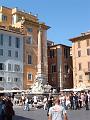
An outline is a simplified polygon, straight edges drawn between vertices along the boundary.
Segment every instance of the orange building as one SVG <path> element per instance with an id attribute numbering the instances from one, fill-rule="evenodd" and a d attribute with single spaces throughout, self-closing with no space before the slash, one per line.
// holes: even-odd
<path id="1" fill-rule="evenodd" d="M 65 45 L 60 44 L 52 45 L 49 44 L 48 49 L 48 80 L 49 84 L 53 86 L 54 88 L 61 89 L 72 88 L 73 86 L 72 71 L 72 59 L 70 55 L 70 47 Z"/>
<path id="2" fill-rule="evenodd" d="M 48 76 L 47 77 L 48 73 L 47 58 L 47 30 L 50 28 L 44 23 L 39 22 L 38 17 L 36 15 L 32 15 L 32 13 L 28 13 L 17 8 L 15 8 L 13 9 L 2 6 L 0 8 L 1 17 L 0 15 L 0 25 L 5 26 L 9 26 L 17 28 L 20 28 L 20 31 L 24 34 L 23 39 L 24 39 L 23 54 L 24 57 L 23 58 L 24 69 L 23 72 L 23 89 L 27 89 L 31 87 L 35 79 L 35 78 L 39 71 L 41 71 L 44 76 L 47 82 Z M 39 45 L 41 45 L 41 53 L 37 52 L 39 51 Z M 38 65 L 40 60 L 41 57 L 41 65 Z M 39 32 L 41 28 L 41 32 L 39 37 Z M 38 42 L 41 40 L 41 43 Z"/>
<path id="3" fill-rule="evenodd" d="M 73 74 L 74 88 L 79 88 L 83 89 L 87 88 L 85 89 L 90 89 L 90 32 L 85 32 L 87 33 L 81 33 L 81 35 L 70 39 L 70 42 L 71 40 L 73 44 L 72 49 L 72 54 L 73 58 L 72 56 L 73 62 Z"/>

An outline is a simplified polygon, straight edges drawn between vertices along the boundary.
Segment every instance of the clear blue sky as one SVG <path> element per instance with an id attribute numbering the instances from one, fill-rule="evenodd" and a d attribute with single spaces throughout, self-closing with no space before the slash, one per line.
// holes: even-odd
<path id="1" fill-rule="evenodd" d="M 12 8 L 17 7 L 21 9 L 23 9 L 27 12 L 32 12 L 33 15 L 38 14 L 39 20 L 39 21 L 44 22 L 49 26 L 52 27 L 48 30 L 48 34 L 47 35 L 49 40 L 53 40 L 56 44 L 57 43 L 63 44 L 70 45 L 73 43 L 69 42 L 69 38 L 75 37 L 79 35 L 80 35 L 81 32 L 88 32 L 86 31 L 90 30 L 90 0 L 0 0 L 0 4 L 2 7 L 2 5 L 7 7 L 11 7 Z"/>

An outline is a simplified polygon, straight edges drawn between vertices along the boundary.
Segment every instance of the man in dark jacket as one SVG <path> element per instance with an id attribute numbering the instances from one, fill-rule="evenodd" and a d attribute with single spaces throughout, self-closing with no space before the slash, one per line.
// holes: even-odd
<path id="1" fill-rule="evenodd" d="M 88 93 L 85 93 L 85 104 L 86 110 L 89 110 L 88 99 Z"/>
<path id="2" fill-rule="evenodd" d="M 53 97 L 51 95 L 49 99 L 48 98 L 47 109 L 48 107 L 47 115 L 48 117 L 49 108 L 52 107 L 53 103 Z"/>
<path id="3" fill-rule="evenodd" d="M 11 101 L 11 99 L 12 98 L 8 97 L 5 102 L 5 114 L 6 120 L 12 120 L 12 116 L 14 115 L 13 104 Z"/>

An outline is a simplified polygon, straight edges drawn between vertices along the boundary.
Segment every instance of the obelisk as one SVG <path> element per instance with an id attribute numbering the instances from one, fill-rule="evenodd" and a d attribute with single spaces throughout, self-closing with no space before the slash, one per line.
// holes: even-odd
<path id="1" fill-rule="evenodd" d="M 44 79 L 43 68 L 44 67 L 43 64 L 43 56 L 42 51 L 43 53 L 43 49 L 42 46 L 43 48 L 42 41 L 42 31 L 43 33 L 41 26 L 39 27 L 38 38 L 38 63 L 37 67 L 38 71 L 37 69 L 37 74 L 38 82 L 39 80 L 42 84 L 44 82 L 43 79 Z"/>

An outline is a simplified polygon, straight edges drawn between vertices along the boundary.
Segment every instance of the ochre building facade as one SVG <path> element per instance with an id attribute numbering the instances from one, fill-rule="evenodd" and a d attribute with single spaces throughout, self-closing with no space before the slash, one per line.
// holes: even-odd
<path id="1" fill-rule="evenodd" d="M 32 15 L 32 13 L 28 13 L 24 11 L 20 10 L 17 8 L 15 8 L 13 9 L 2 6 L 0 8 L 0 25 L 3 27 L 9 27 L 12 29 L 10 30 L 18 28 L 17 29 L 18 32 L 19 28 L 23 35 L 23 53 L 23 89 L 29 89 L 31 87 L 35 80 L 36 75 L 38 71 L 38 67 L 39 61 L 38 56 L 40 56 L 41 54 L 42 64 L 41 70 L 45 77 L 45 78 L 47 82 L 48 77 L 48 73 L 47 56 L 47 31 L 49 28 L 45 23 L 41 22 L 39 22 L 38 17 L 36 15 Z M 40 55 L 39 55 L 38 48 L 38 44 L 41 44 L 41 51 Z M 38 36 L 40 29 L 41 31 L 41 33 L 39 37 Z M 39 38 L 40 36 L 41 42 L 42 43 L 39 43 Z"/>
<path id="2" fill-rule="evenodd" d="M 81 35 L 74 38 L 71 38 L 70 41 L 72 41 L 73 45 L 72 48 L 72 52 L 73 68 L 73 76 L 74 88 L 89 89 L 90 87 L 90 32 L 85 32 L 87 33 L 81 33 Z"/>

